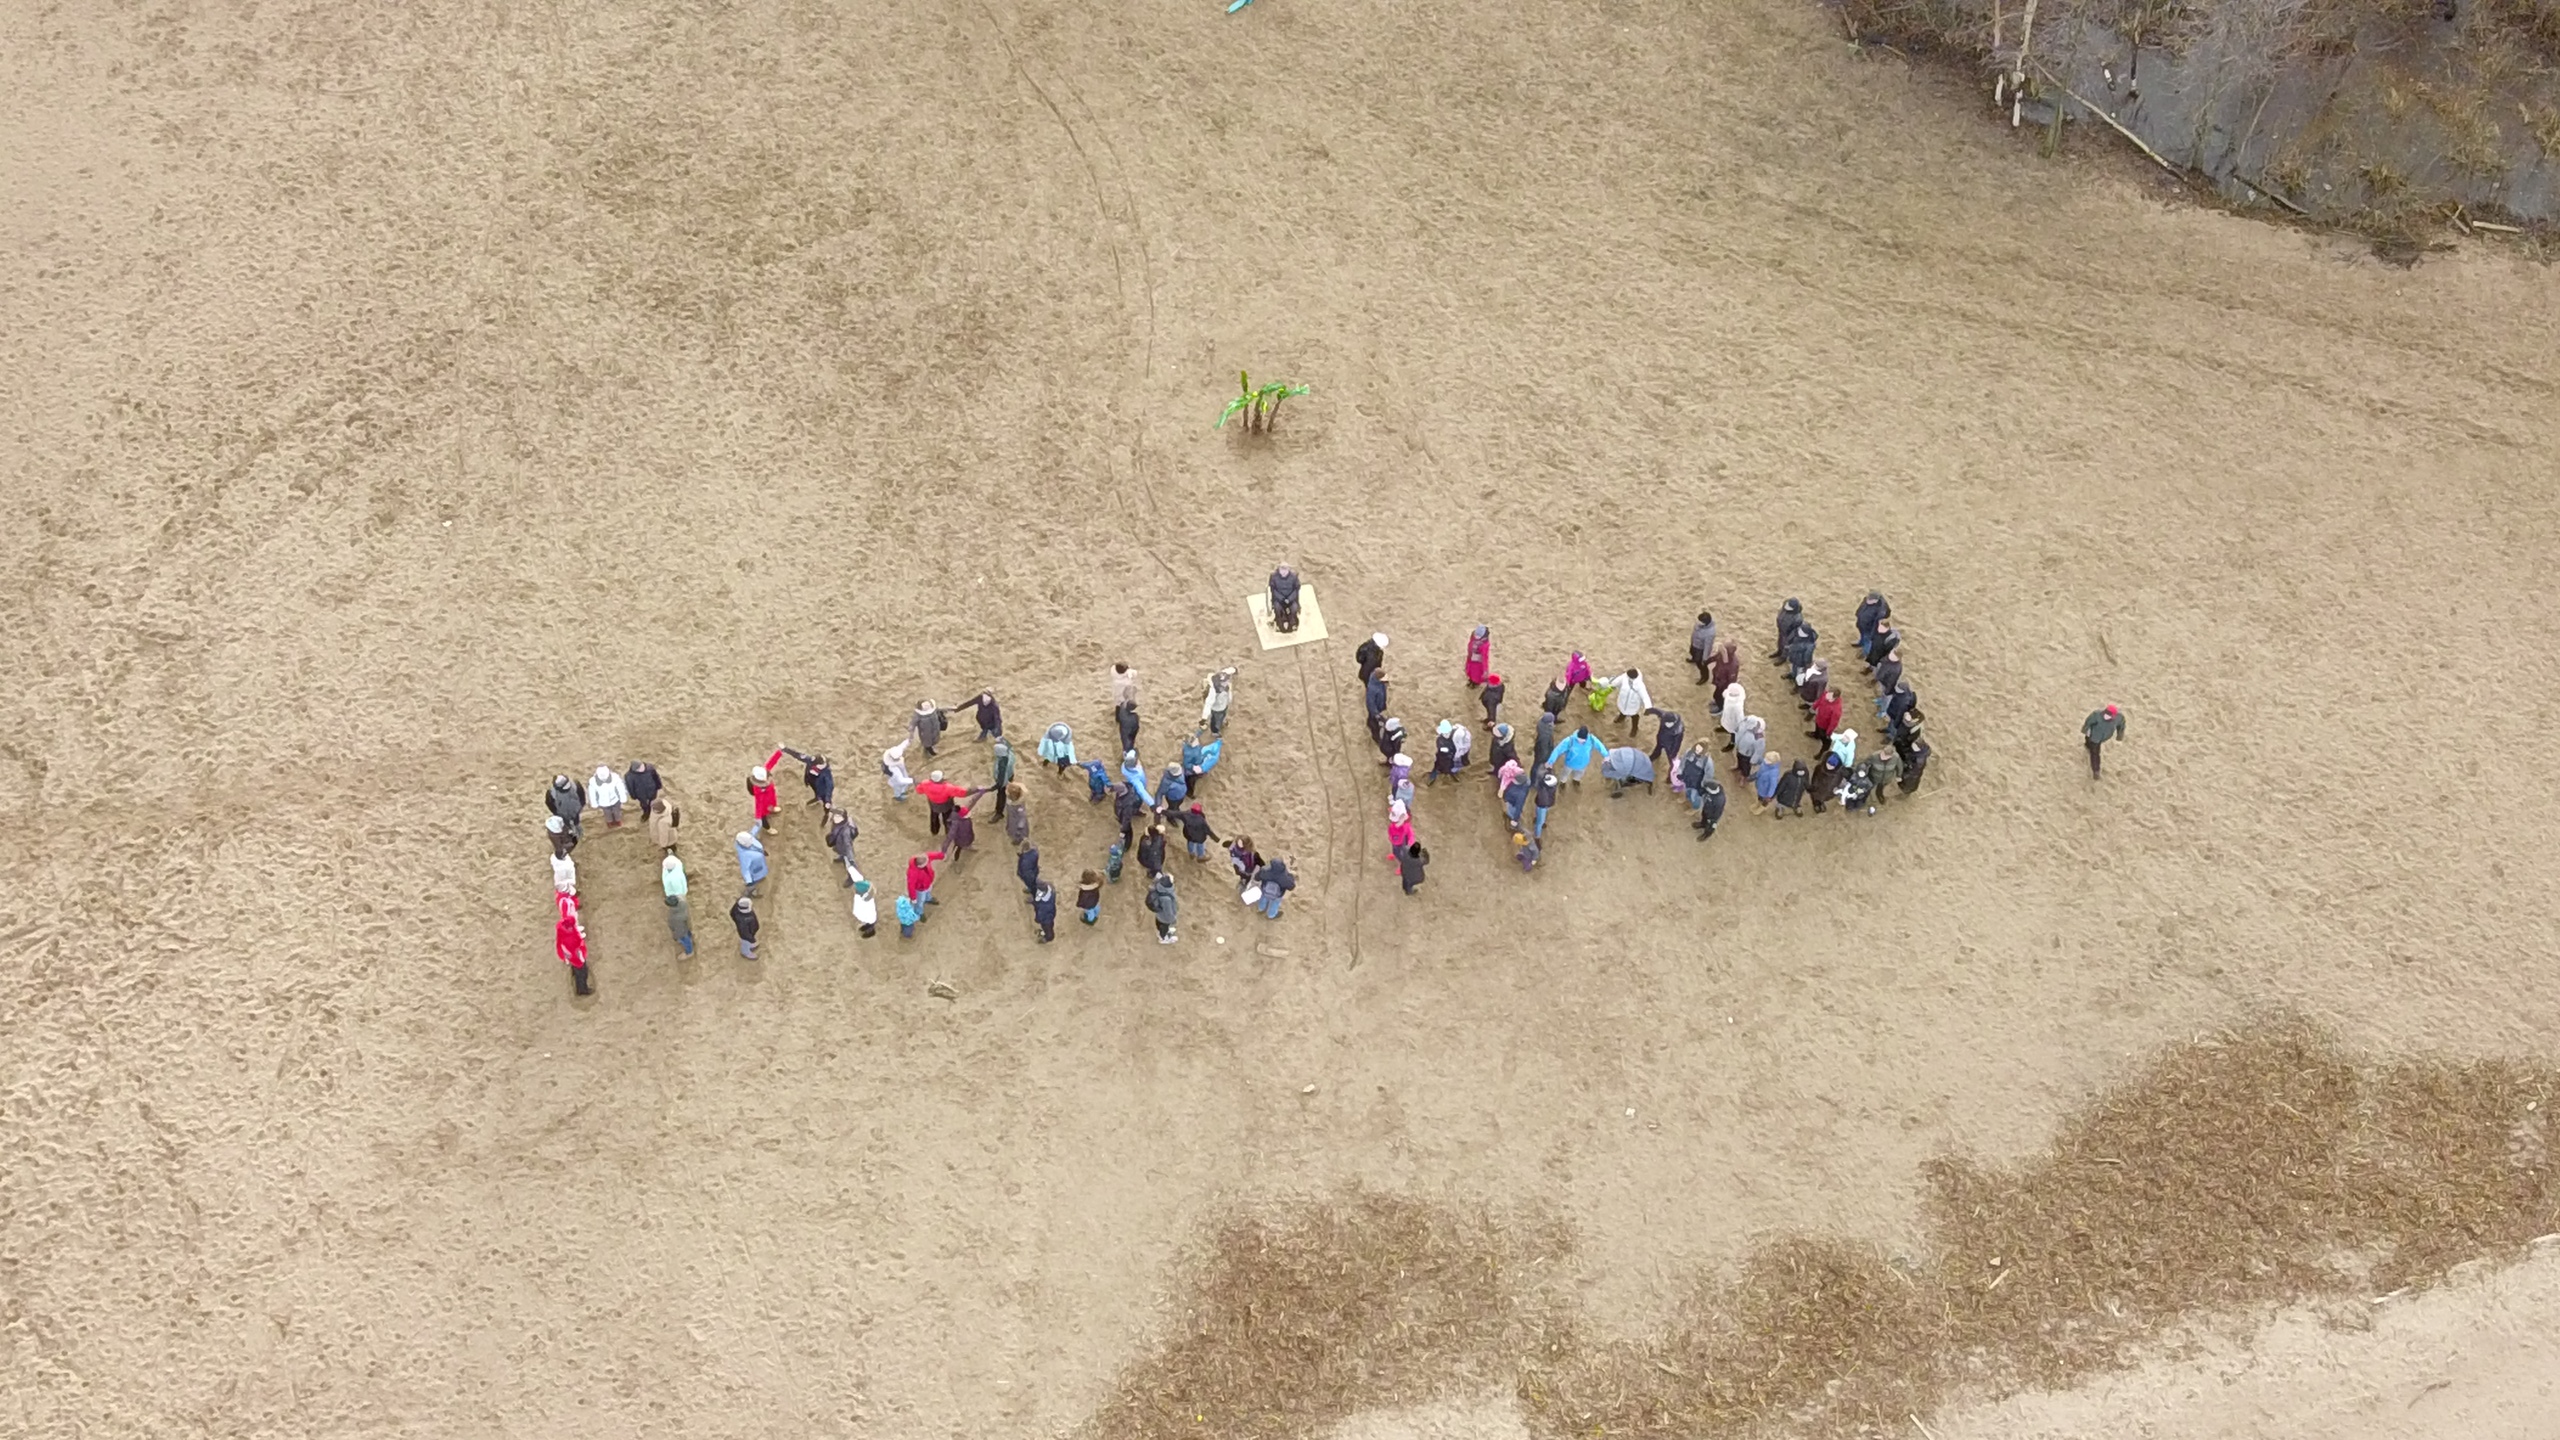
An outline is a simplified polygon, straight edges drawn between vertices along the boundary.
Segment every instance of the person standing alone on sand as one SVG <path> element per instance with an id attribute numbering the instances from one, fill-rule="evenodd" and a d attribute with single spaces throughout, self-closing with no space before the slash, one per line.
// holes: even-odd
<path id="1" fill-rule="evenodd" d="M 2083 730 L 2092 781 L 2101 778 L 2101 747 L 2109 741 L 2120 739 L 2126 734 L 2126 715 L 2118 705 L 2108 704 L 2091 713 L 2084 722 Z"/>
<path id="2" fill-rule="evenodd" d="M 741 895 L 731 909 L 731 918 L 738 937 L 741 958 L 751 960 L 757 959 L 757 941 L 760 930 L 760 921 L 751 899 Z"/>
<path id="3" fill-rule="evenodd" d="M 1709 684 L 1717 640 L 1717 626 L 1710 611 L 1700 610 L 1689 641 L 1689 658 L 1697 673 L 1697 684 Z"/>

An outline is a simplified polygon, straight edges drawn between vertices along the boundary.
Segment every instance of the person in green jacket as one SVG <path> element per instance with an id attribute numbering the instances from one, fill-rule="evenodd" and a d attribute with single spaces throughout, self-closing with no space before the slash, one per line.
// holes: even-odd
<path id="1" fill-rule="evenodd" d="M 2126 732 L 2126 715 L 2119 705 L 2107 704 L 2087 717 L 2082 726 L 2092 781 L 2101 777 L 2101 750 L 2106 742 L 2123 738 Z"/>

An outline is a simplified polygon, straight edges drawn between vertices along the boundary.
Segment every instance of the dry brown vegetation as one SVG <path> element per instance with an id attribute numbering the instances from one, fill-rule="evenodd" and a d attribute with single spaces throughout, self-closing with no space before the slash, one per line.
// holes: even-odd
<path id="1" fill-rule="evenodd" d="M 1732 1277 L 1703 1283 L 1667 1332 L 1635 1344 L 1591 1341 L 1547 1287 L 1566 1245 L 1554 1230 L 1367 1192 L 1230 1221 L 1196 1258 L 1176 1337 L 1126 1374 L 1092 1433 L 1143 1440 L 1192 1435 L 1298 1436 L 1356 1412 L 1513 1383 L 1534 1426 L 1553 1435 L 1688 1437 L 1741 1434 L 1777 1421 L 1843 1434 L 1891 1429 L 1955 1392 L 2057 1386 L 2118 1363 L 2195 1321 L 2318 1296 L 2360 1296 L 2430 1283 L 2464 1261 L 2509 1254 L 2560 1224 L 2546 1120 L 2560 1071 L 2501 1060 L 2358 1065 L 2324 1034 L 2284 1024 L 2178 1046 L 2066 1125 L 2043 1156 L 2014 1169 L 1943 1158 L 1925 1173 L 1933 1254 L 1915 1262 L 1839 1241 L 1790 1235 L 1759 1246 Z"/>

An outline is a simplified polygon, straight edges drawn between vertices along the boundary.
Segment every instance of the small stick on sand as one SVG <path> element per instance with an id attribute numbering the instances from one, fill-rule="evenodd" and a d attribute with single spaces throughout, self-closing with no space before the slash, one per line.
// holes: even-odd
<path id="1" fill-rule="evenodd" d="M 2476 220 L 2470 220 L 2469 224 L 2473 229 L 2505 234 L 2524 234 L 2523 227 Z"/>

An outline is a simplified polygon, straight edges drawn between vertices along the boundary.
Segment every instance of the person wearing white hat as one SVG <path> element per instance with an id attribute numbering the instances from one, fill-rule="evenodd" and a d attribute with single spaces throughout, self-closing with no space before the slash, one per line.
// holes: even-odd
<path id="1" fill-rule="evenodd" d="M 608 765 L 598 764 L 587 782 L 585 799 L 587 807 L 600 811 L 609 827 L 618 827 L 622 821 L 622 809 L 628 798 L 627 791 L 621 779 Z"/>
<path id="2" fill-rule="evenodd" d="M 920 701 L 911 719 L 911 728 L 915 736 L 922 744 L 925 757 L 930 758 L 936 754 L 939 741 L 947 722 L 947 715 L 937 703 L 929 699 Z"/>
<path id="3" fill-rule="evenodd" d="M 1364 684 L 1383 666 L 1384 652 L 1389 642 L 1386 634 L 1377 631 L 1354 651 L 1359 671 L 1359 678 Z"/>
<path id="4" fill-rule="evenodd" d="M 551 860 L 556 894 L 575 894 L 577 890 L 577 872 L 574 859 L 564 853 L 552 855 Z"/>

